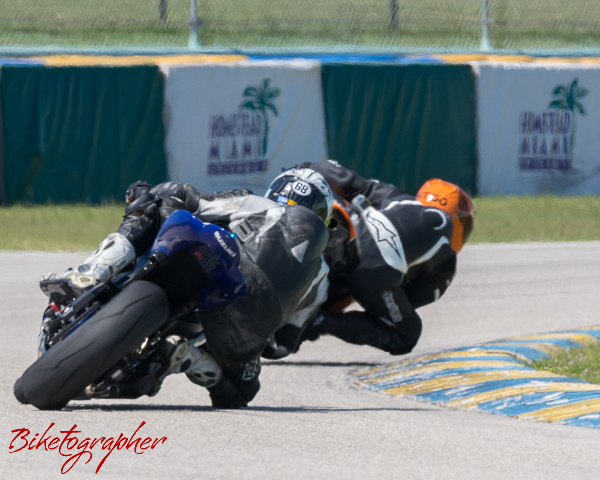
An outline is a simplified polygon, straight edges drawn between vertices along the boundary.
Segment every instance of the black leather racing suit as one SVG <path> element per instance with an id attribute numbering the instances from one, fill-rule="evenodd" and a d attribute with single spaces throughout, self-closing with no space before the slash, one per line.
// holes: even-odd
<path id="1" fill-rule="evenodd" d="M 242 272 L 248 285 L 248 293 L 239 301 L 225 308 L 202 312 L 201 316 L 209 350 L 223 370 L 223 377 L 216 386 L 209 388 L 213 406 L 225 408 L 238 408 L 247 404 L 259 391 L 260 354 L 266 346 L 267 340 L 284 321 L 295 318 L 308 319 L 325 299 L 328 268 L 320 256 L 328 238 L 327 229 L 319 217 L 307 208 L 295 205 L 285 206 L 255 195 L 246 190 L 221 191 L 211 195 L 198 191 L 189 185 L 168 182 L 156 186 L 127 207 L 125 219 L 117 231 L 130 241 L 139 256 L 150 248 L 163 222 L 172 212 L 182 209 L 192 212 L 203 222 L 215 224 L 229 230 L 239 221 L 245 220 L 252 230 L 251 236 L 240 243 Z"/>
<path id="2" fill-rule="evenodd" d="M 391 185 L 372 180 L 366 180 L 335 162 L 325 161 L 309 167 L 322 174 L 335 193 L 350 201 L 362 193 L 373 206 L 362 209 L 355 207 L 351 217 L 356 228 L 360 247 L 360 264 L 350 273 L 340 273 L 332 266 L 329 274 L 330 290 L 326 306 L 333 305 L 345 297 L 352 296 L 366 311 L 333 312 L 322 309 L 304 333 L 303 339 L 315 339 L 322 334 L 330 334 L 350 343 L 373 346 L 395 355 L 408 353 L 414 348 L 421 334 L 422 322 L 415 309 L 435 301 L 443 295 L 453 279 L 456 268 L 456 254 L 450 247 L 452 224 L 450 217 L 441 210 L 424 206 L 412 196 Z"/>

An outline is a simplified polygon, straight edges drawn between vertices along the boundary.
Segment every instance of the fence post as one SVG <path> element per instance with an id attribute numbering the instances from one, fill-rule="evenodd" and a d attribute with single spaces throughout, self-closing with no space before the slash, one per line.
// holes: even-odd
<path id="1" fill-rule="evenodd" d="M 482 0 L 482 26 L 481 49 L 483 51 L 490 51 L 491 49 L 489 38 L 489 22 L 490 24 L 488 6 L 488 0 Z"/>
<path id="2" fill-rule="evenodd" d="M 199 48 L 200 44 L 199 37 L 199 31 L 200 21 L 197 14 L 197 0 L 190 0 L 190 17 L 189 19 L 190 29 L 188 47 L 191 49 L 195 49 Z"/>
<path id="3" fill-rule="evenodd" d="M 167 0 L 160 0 L 159 3 L 159 20 L 162 24 L 167 22 Z"/>
<path id="4" fill-rule="evenodd" d="M 397 0 L 390 0 L 390 30 L 395 30 L 397 29 L 399 25 L 398 18 L 399 9 L 398 2 Z"/>

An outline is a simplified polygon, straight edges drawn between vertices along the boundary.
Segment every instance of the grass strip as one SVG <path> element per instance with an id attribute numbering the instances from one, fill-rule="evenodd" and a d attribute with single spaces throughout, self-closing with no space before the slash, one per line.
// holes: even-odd
<path id="1" fill-rule="evenodd" d="M 286 47 L 335 45 L 407 48 L 411 47 L 478 48 L 481 36 L 481 0 L 426 0 L 397 2 L 395 29 L 391 27 L 391 2 L 379 0 L 324 0 L 308 2 L 281 0 L 203 0 L 198 2 L 198 15 L 201 21 L 200 40 L 203 46 L 230 47 Z M 187 46 L 189 31 L 190 2 L 186 0 L 147 1 L 135 0 L 96 0 L 92 3 L 79 0 L 0 0 L 0 34 L 3 46 L 45 46 L 100 47 L 132 45 L 143 46 Z M 494 48 L 596 48 L 600 46 L 599 21 L 600 8 L 598 0 L 539 0 L 535 1 L 511 0 L 494 0 L 489 2 L 490 38 Z"/>
<path id="2" fill-rule="evenodd" d="M 115 231 L 120 224 L 124 213 L 125 204 L 119 205 L 90 206 L 83 204 L 57 205 L 0 207 L 0 250 L 31 250 L 54 251 L 89 251 L 95 249 L 103 238 L 108 234 Z"/>
<path id="3" fill-rule="evenodd" d="M 564 197 L 545 195 L 541 196 L 515 196 L 474 198 L 477 213 L 473 233 L 468 243 L 530 242 L 549 241 L 577 241 L 600 240 L 600 197 L 596 196 Z"/>
<path id="4" fill-rule="evenodd" d="M 579 348 L 574 348 L 567 350 L 556 356 L 533 363 L 532 366 L 539 370 L 543 370 L 570 377 L 578 378 L 593 383 L 600 383 L 600 343 Z"/>
<path id="5" fill-rule="evenodd" d="M 474 199 L 477 214 L 474 231 L 468 244 L 479 243 L 600 240 L 600 197 L 591 196 L 577 197 L 559 197 L 547 195 L 533 197 L 491 197 Z M 94 250 L 104 237 L 118 228 L 124 213 L 124 204 L 97 206 L 77 204 L 73 205 L 19 205 L 0 208 L 0 250 L 84 251 Z"/>

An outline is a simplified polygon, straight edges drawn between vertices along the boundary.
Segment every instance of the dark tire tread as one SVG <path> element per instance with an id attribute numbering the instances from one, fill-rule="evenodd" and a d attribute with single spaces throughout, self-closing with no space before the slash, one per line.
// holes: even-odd
<path id="1" fill-rule="evenodd" d="M 108 371 L 129 352 L 139 345 L 167 321 L 169 312 L 167 298 L 162 289 L 151 283 L 144 281 L 137 281 L 130 285 L 94 316 L 69 336 L 53 347 L 26 370 L 22 377 L 15 383 L 14 394 L 21 403 L 29 403 L 42 410 L 54 410 L 61 409 L 73 398 Z"/>
<path id="2" fill-rule="evenodd" d="M 21 377 L 15 382 L 14 389 L 14 394 L 16 398 L 20 403 L 25 404 L 29 404 L 29 403 L 26 398 L 22 387 L 22 379 Z"/>

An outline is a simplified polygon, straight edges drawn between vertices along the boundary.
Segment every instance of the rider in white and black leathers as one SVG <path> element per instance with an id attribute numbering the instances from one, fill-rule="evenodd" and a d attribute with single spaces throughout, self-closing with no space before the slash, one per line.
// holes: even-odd
<path id="1" fill-rule="evenodd" d="M 373 346 L 394 355 L 405 354 L 411 351 L 418 342 L 422 329 L 422 321 L 415 309 L 435 301 L 443 295 L 450 284 L 456 271 L 456 253 L 450 245 L 453 232 L 453 220 L 444 210 L 427 206 L 402 190 L 389 184 L 363 178 L 332 160 L 315 164 L 302 164 L 322 174 L 330 185 L 339 204 L 344 204 L 356 230 L 356 240 L 351 243 L 345 238 L 336 240 L 334 230 L 330 232 L 330 240 L 324 255 L 330 267 L 328 300 L 312 322 L 306 325 L 299 342 L 316 339 L 323 334 L 330 334 L 352 344 Z M 301 331 L 287 324 L 277 332 L 275 339 L 262 355 L 268 358 L 281 358 L 299 347 L 297 341 Z M 354 298 L 365 311 L 331 311 L 347 298 Z"/>
<path id="2" fill-rule="evenodd" d="M 194 213 L 201 221 L 218 225 L 232 232 L 237 232 L 241 253 L 241 271 L 248 285 L 248 292 L 242 299 L 225 308 L 202 312 L 202 321 L 209 351 L 222 369 L 220 380 L 209 389 L 213 406 L 221 408 L 238 408 L 246 405 L 259 391 L 260 354 L 265 347 L 267 340 L 284 321 L 299 315 L 305 317 L 312 314 L 326 298 L 317 292 L 326 290 L 328 267 L 320 258 L 328 237 L 325 216 L 321 218 L 308 208 L 295 205 L 285 205 L 257 196 L 246 190 L 224 191 L 209 195 L 188 185 L 169 182 L 154 186 L 138 182 L 130 187 L 127 194 L 129 200 L 134 200 L 127 208 L 124 220 L 116 233 L 105 240 L 91 261 L 75 270 L 69 270 L 63 274 L 45 276 L 41 283 L 42 290 L 46 291 L 62 279 L 76 286 L 81 279 L 77 277 L 107 264 L 114 275 L 116 253 L 106 255 L 120 244 L 126 245 L 125 250 L 133 248 L 137 258 L 150 248 L 164 220 L 174 211 L 183 209 Z M 95 259 L 99 255 L 110 259 L 103 263 Z M 331 203 L 331 193 L 326 183 L 322 181 L 329 193 L 329 206 Z M 184 367 L 178 365 L 176 373 L 185 371 Z M 302 244 L 302 255 L 294 248 Z M 324 215 L 330 215 L 331 207 Z M 85 278 L 81 284 L 87 285 Z"/>

